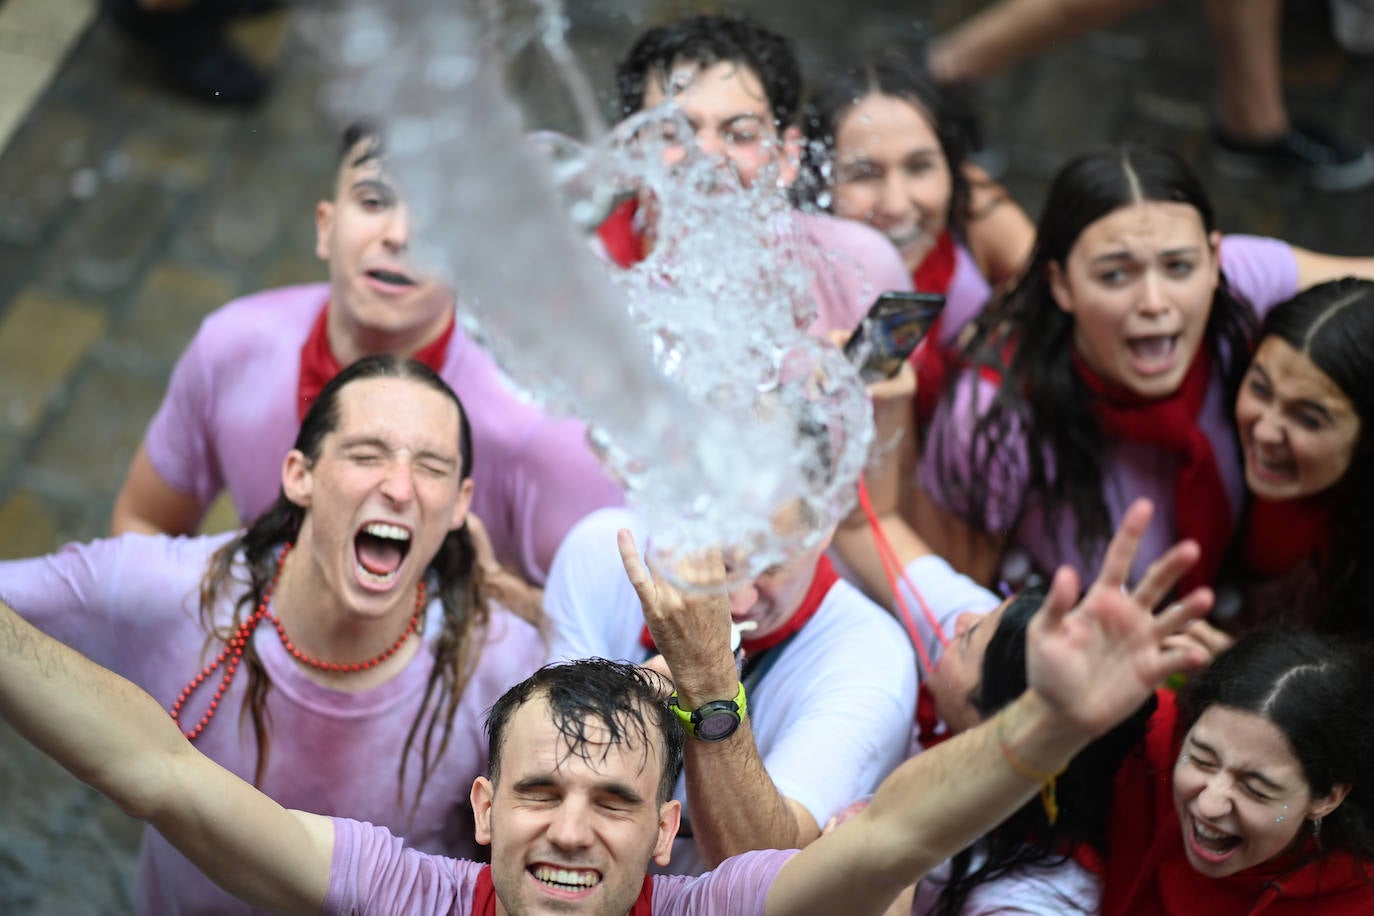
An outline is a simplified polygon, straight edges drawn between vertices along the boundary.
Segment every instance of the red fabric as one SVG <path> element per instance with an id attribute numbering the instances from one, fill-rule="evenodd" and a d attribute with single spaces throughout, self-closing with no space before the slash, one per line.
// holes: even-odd
<path id="1" fill-rule="evenodd" d="M 1336 851 L 1298 869 L 1281 865 L 1257 866 L 1220 880 L 1205 877 L 1190 867 L 1184 850 L 1181 826 L 1172 803 L 1172 774 L 1182 737 L 1175 735 L 1178 712 L 1173 692 L 1160 691 L 1158 709 L 1151 720 L 1143 754 L 1129 757 L 1116 777 L 1111 815 L 1102 912 L 1105 916 L 1189 916 L 1200 913 L 1209 916 L 1303 916 L 1313 913 L 1347 916 L 1374 913 L 1374 866 Z"/>
<path id="2" fill-rule="evenodd" d="M 342 369 L 330 348 L 327 335 L 328 302 L 320 312 L 301 350 L 297 397 L 298 418 L 303 420 L 311 405 L 322 389 Z M 436 372 L 441 371 L 454 330 L 455 322 L 452 314 L 443 332 L 430 344 L 413 354 L 412 358 L 428 366 Z"/>
<path id="3" fill-rule="evenodd" d="M 923 749 L 928 749 L 949 739 L 952 735 L 947 726 L 940 720 L 935 700 L 926 683 L 922 682 L 919 687 L 916 720 L 918 731 L 917 739 Z"/>
<path id="4" fill-rule="evenodd" d="M 472 899 L 471 916 L 496 916 L 496 896 L 490 866 L 485 866 L 479 871 Z M 652 916 L 652 902 L 653 882 L 651 876 L 646 875 L 639 895 L 625 916 Z"/>
<path id="5" fill-rule="evenodd" d="M 918 421 L 921 425 L 928 424 L 934 413 L 941 395 L 959 356 L 958 347 L 941 347 L 938 342 L 942 332 L 942 315 L 932 323 L 924 339 L 910 357 L 917 376 L 916 408 Z M 912 274 L 915 291 L 947 295 L 957 266 L 957 250 L 951 233 L 946 229 L 937 240 L 935 245 Z"/>
<path id="6" fill-rule="evenodd" d="M 638 201 L 632 197 L 616 207 L 597 229 L 597 233 L 609 257 L 620 267 L 629 268 L 644 260 L 647 254 L 644 237 L 636 231 L 635 221 L 638 205 Z"/>
<path id="7" fill-rule="evenodd" d="M 1319 563 L 1328 558 L 1332 545 L 1334 508 L 1329 492 L 1303 499 L 1274 501 L 1252 496 L 1244 547 L 1244 562 L 1248 570 L 1267 579 L 1282 576 L 1310 556 L 1317 556 Z"/>
<path id="8" fill-rule="evenodd" d="M 1208 393 L 1212 374 L 1212 357 L 1206 346 L 1200 348 L 1177 392 L 1165 398 L 1145 399 L 1098 377 L 1074 351 L 1073 358 L 1078 373 L 1093 394 L 1096 411 L 1106 437 L 1158 446 L 1177 454 L 1178 460 L 1174 483 L 1174 502 L 1177 537 L 1195 539 L 1201 547 L 1200 561 L 1182 577 L 1179 588 L 1185 593 L 1196 586 L 1213 584 L 1234 530 L 1231 508 L 1209 439 L 1197 421 Z"/>
<path id="9" fill-rule="evenodd" d="M 767 650 L 777 645 L 798 631 L 814 616 L 827 594 L 839 578 L 827 556 L 822 555 L 817 564 L 814 576 L 806 594 L 791 618 L 776 630 L 756 639 L 743 638 L 742 647 L 747 655 L 753 655 Z M 640 636 L 641 644 L 652 650 L 657 648 L 646 626 Z"/>

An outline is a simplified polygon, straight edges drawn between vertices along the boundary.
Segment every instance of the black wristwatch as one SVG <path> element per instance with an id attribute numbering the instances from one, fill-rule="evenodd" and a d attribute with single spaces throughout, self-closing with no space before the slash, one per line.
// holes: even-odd
<path id="1" fill-rule="evenodd" d="M 689 735 L 706 742 L 719 742 L 727 739 L 736 732 L 747 709 L 744 686 L 741 681 L 736 697 L 731 700 L 717 700 L 706 703 L 690 712 L 679 705 L 676 691 L 670 699 L 670 705 Z"/>

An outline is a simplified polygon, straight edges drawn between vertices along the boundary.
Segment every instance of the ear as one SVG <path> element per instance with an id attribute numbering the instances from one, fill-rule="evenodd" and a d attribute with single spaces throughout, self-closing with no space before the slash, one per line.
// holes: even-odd
<path id="1" fill-rule="evenodd" d="M 471 503 L 474 490 L 473 480 L 469 477 L 461 482 L 459 494 L 450 521 L 450 530 L 455 530 L 461 527 L 466 519 Z"/>
<path id="2" fill-rule="evenodd" d="M 1050 261 L 1046 266 L 1046 279 L 1055 302 L 1061 310 L 1072 315 L 1074 310 L 1072 295 L 1063 265 L 1055 261 Z"/>
<path id="3" fill-rule="evenodd" d="M 488 778 L 479 776 L 474 781 L 470 794 L 470 802 L 474 813 L 475 829 L 474 835 L 477 842 L 482 845 L 491 845 L 491 812 L 494 794 L 494 786 Z"/>
<path id="4" fill-rule="evenodd" d="M 670 861 L 673 842 L 679 830 L 681 811 L 681 803 L 674 799 L 663 804 L 660 808 L 660 818 L 658 828 L 658 836 L 654 847 L 652 860 L 660 866 L 667 866 Z"/>
<path id="5" fill-rule="evenodd" d="M 330 259 L 332 244 L 332 237 L 335 215 L 335 204 L 330 201 L 321 200 L 317 204 L 315 213 L 316 235 L 317 233 L 315 253 L 320 260 L 328 261 Z"/>
<path id="6" fill-rule="evenodd" d="M 802 155 L 804 147 L 804 139 L 800 128 L 792 126 L 784 130 L 781 137 L 779 163 L 779 183 L 783 188 L 791 187 L 800 174 Z"/>
<path id="7" fill-rule="evenodd" d="M 1350 784 L 1335 784 L 1324 797 L 1314 799 L 1308 815 L 1315 818 L 1323 818 L 1327 816 L 1339 807 L 1348 795 L 1351 788 Z"/>
<path id="8" fill-rule="evenodd" d="M 313 491 L 313 474 L 309 463 L 305 455 L 297 449 L 292 449 L 284 459 L 282 473 L 282 487 L 285 494 L 291 502 L 303 508 L 309 508 Z"/>

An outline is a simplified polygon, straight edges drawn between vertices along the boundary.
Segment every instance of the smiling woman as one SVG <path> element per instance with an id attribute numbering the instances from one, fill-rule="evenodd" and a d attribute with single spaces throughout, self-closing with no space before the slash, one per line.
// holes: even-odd
<path id="1" fill-rule="evenodd" d="M 1355 651 L 1311 634 L 1272 629 L 1246 638 L 1218 658 L 1177 700 L 1163 692 L 1147 738 L 1145 759 L 1129 759 L 1118 779 L 1112 814 L 1103 914 L 1167 914 L 1352 914 L 1374 912 L 1374 680 Z"/>

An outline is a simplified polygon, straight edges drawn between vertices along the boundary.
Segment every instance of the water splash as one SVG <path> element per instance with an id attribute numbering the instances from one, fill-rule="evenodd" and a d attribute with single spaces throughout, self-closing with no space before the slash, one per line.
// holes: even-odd
<path id="1" fill-rule="evenodd" d="M 468 0 L 457 8 L 440 0 L 351 0 L 320 34 L 338 49 L 333 105 L 345 115 L 382 114 L 387 126 L 387 170 L 397 177 L 410 205 L 419 258 L 455 285 L 463 324 L 489 348 L 516 383 L 550 407 L 582 417 L 608 468 L 625 483 L 628 499 L 653 530 L 652 557 L 665 572 L 678 554 L 724 544 L 735 580 L 745 580 L 817 543 L 848 505 L 872 435 L 869 408 L 858 379 L 836 351 L 802 334 L 814 312 L 798 234 L 773 175 L 766 172 L 748 188 L 689 143 L 690 127 L 671 107 L 643 113 L 607 133 L 564 39 L 565 21 L 554 0 Z M 501 81 L 504 63 L 524 42 L 539 40 L 564 75 L 587 141 L 546 134 L 529 136 Z M 613 269 L 593 255 L 586 234 L 618 199 L 637 193 L 655 228 L 652 254 L 632 270 Z"/>

